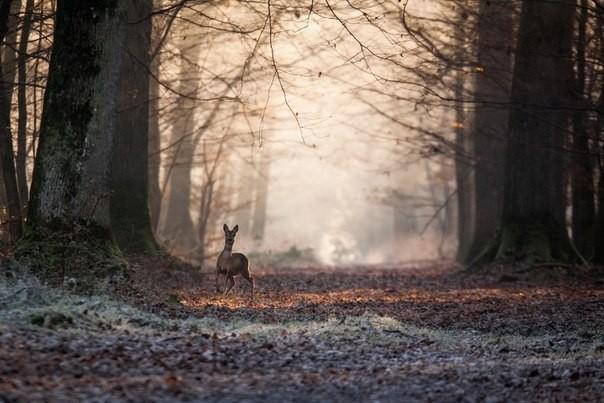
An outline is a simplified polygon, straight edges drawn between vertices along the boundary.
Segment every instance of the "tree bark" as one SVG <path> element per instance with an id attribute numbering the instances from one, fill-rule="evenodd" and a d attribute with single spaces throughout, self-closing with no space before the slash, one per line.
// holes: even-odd
<path id="1" fill-rule="evenodd" d="M 456 260 L 461 263 L 465 263 L 468 259 L 475 226 L 474 213 L 474 182 L 472 154 L 472 143 L 466 121 L 466 115 L 463 108 L 463 103 L 457 102 L 455 110 L 455 140 L 456 148 L 455 171 L 457 191 L 457 249 Z M 457 71 L 455 76 L 454 89 L 454 96 L 456 100 L 461 100 L 464 94 L 464 71 Z M 463 30 L 463 21 L 461 17 L 456 25 L 455 44 L 459 50 L 464 48 L 465 34 Z M 460 50 L 457 58 L 463 57 Z"/>
<path id="2" fill-rule="evenodd" d="M 565 209 L 565 195 L 563 170 L 565 130 L 568 122 L 568 115 L 565 111 L 565 102 L 568 98 L 568 64 L 571 60 L 574 6 L 562 0 L 545 2 L 526 1 L 522 3 L 522 8 L 512 86 L 512 109 L 510 113 L 505 185 L 502 223 L 497 241 L 485 257 L 490 258 L 523 260 L 530 263 L 537 261 L 572 261 L 578 258 L 566 232 Z"/>
<path id="3" fill-rule="evenodd" d="M 151 23 L 151 14 L 153 9 L 152 0 L 128 0 L 128 21 L 122 66 L 120 74 L 116 135 L 114 140 L 111 171 L 111 226 L 119 247 L 126 253 L 140 253 L 157 252 L 157 247 L 151 227 L 148 199 L 148 188 L 149 106 Z"/>
<path id="4" fill-rule="evenodd" d="M 20 2 L 5 0 L 0 4 L 0 40 L 3 45 L 2 50 L 2 59 L 0 63 L 0 76 L 1 80 L 0 87 L 0 158 L 7 205 L 9 236 L 9 242 L 14 243 L 22 236 L 22 215 L 15 169 L 12 138 L 11 121 L 11 104 L 16 68 L 16 57 L 15 52 L 3 44 L 10 41 L 14 45 L 16 34 L 16 17 L 11 18 L 11 14 L 18 12 Z"/>
<path id="5" fill-rule="evenodd" d="M 149 93 L 149 154 L 148 184 L 149 194 L 149 209 L 152 229 L 157 233 L 161 208 L 161 200 L 162 196 L 160 188 L 160 170 L 161 160 L 160 143 L 159 114 L 159 99 L 160 95 L 159 91 L 160 59 L 160 54 L 157 53 L 151 63 L 151 68 L 154 78 L 151 78 L 149 84 L 150 88 Z"/>
<path id="6" fill-rule="evenodd" d="M 597 194 L 598 202 L 594 239 L 594 256 L 593 260 L 595 264 L 604 265 L 604 147 L 603 149 L 604 141 L 604 72 L 600 71 L 600 93 L 597 102 L 597 108 L 594 132 L 598 133 L 598 146 L 597 150 L 598 162 L 597 166 L 599 171 L 598 190 Z M 603 18 L 599 16 L 598 20 L 597 31 L 599 40 L 600 52 L 600 61 L 604 61 L 604 31 L 602 27 Z"/>
<path id="7" fill-rule="evenodd" d="M 478 41 L 477 48 L 478 70 L 476 74 L 474 96 L 477 103 L 475 108 L 472 131 L 473 155 L 475 161 L 473 174 L 474 182 L 474 227 L 472 239 L 466 260 L 471 261 L 483 252 L 496 233 L 502 215 L 505 157 L 508 110 L 500 105 L 510 102 L 512 56 L 511 58 L 512 17 L 513 11 L 509 3 L 481 0 L 479 8 L 478 23 Z"/>
<path id="8" fill-rule="evenodd" d="M 34 7 L 34 0 L 26 0 L 25 11 L 19 44 L 18 67 L 18 131 L 17 142 L 16 165 L 17 179 L 19 190 L 20 203 L 24 210 L 27 204 L 28 196 L 27 163 L 27 102 L 26 95 L 27 89 L 26 85 L 27 81 L 27 74 L 26 70 L 28 55 L 28 44 L 31 28 L 32 15 Z"/>
<path id="9" fill-rule="evenodd" d="M 584 256 L 589 258 L 593 256 L 594 226 L 596 216 L 595 205 L 594 172 L 593 162 L 589 144 L 589 137 L 587 120 L 588 116 L 582 108 L 587 106 L 585 90 L 586 78 L 586 31 L 588 22 L 587 0 L 580 0 L 576 47 L 577 58 L 576 67 L 576 76 L 573 76 L 573 70 L 569 70 L 569 76 L 575 83 L 573 95 L 577 109 L 572 115 L 572 127 L 573 149 L 571 170 L 572 196 L 572 231 L 573 241 L 579 252 Z"/>
<path id="10" fill-rule="evenodd" d="M 110 166 L 115 129 L 120 67 L 123 56 L 122 45 L 125 33 L 126 2 L 114 0 L 58 0 L 54 40 L 40 133 L 39 146 L 34 168 L 26 234 L 18 246 L 15 256 L 41 274 L 46 274 L 52 279 L 63 280 L 65 276 L 80 278 L 82 286 L 88 287 L 99 284 L 99 279 L 121 272 L 121 264 L 111 231 L 110 208 Z"/>

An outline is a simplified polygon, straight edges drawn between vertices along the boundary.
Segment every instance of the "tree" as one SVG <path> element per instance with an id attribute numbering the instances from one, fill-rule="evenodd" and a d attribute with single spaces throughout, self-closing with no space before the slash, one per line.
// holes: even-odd
<path id="1" fill-rule="evenodd" d="M 151 30 L 153 5 L 151 0 L 139 1 L 126 1 L 128 5 L 128 21 L 122 67 L 120 72 L 117 125 L 114 140 L 111 170 L 111 199 L 110 204 L 111 226 L 118 244 L 122 251 L 132 253 L 155 252 L 157 248 L 151 227 L 148 200 L 148 166 L 149 122 L 150 70 L 151 63 L 150 56 Z"/>
<path id="2" fill-rule="evenodd" d="M 41 127 L 38 153 L 34 168 L 26 232 L 16 251 L 17 258 L 30 264 L 33 269 L 60 281 L 64 276 L 79 277 L 85 285 L 97 284 L 98 278 L 114 272 L 119 263 L 110 224 L 110 164 L 115 131 L 120 67 L 123 56 L 122 45 L 125 35 L 126 1 L 59 0 L 57 4 L 55 33 Z"/>
<path id="3" fill-rule="evenodd" d="M 455 109 L 454 131 L 456 148 L 455 157 L 455 172 L 457 188 L 457 249 L 456 260 L 462 263 L 467 261 L 470 254 L 475 225 L 474 208 L 474 177 L 472 155 L 472 144 L 469 125 L 465 123 L 467 114 L 464 110 L 463 103 L 457 102 Z M 464 31 L 463 16 L 467 12 L 463 8 L 461 12 L 462 17 L 455 21 L 454 30 L 454 35 L 456 47 L 456 60 L 464 57 L 463 50 L 467 37 Z M 454 73 L 453 95 L 456 100 L 461 101 L 464 95 L 464 78 L 466 74 L 461 68 Z"/>
<path id="4" fill-rule="evenodd" d="M 571 53 L 574 6 L 562 0 L 545 2 L 523 1 L 519 27 L 511 96 L 512 108 L 510 112 L 502 219 L 496 241 L 483 257 L 488 259 L 499 258 L 514 258 L 529 262 L 540 261 L 576 261 L 577 256 L 566 232 L 565 209 L 565 193 L 563 173 L 565 131 L 569 118 L 564 105 L 568 97 L 568 86 L 567 82 Z"/>
<path id="5" fill-rule="evenodd" d="M 594 104 L 596 109 L 594 126 L 598 146 L 597 153 L 597 167 L 599 171 L 599 177 L 597 185 L 598 208 L 596 218 L 594 241 L 594 262 L 601 265 L 604 264 L 604 149 L 602 148 L 604 137 L 604 71 L 600 70 L 598 75 L 599 87 Z M 595 27 L 598 48 L 599 48 L 595 58 L 600 65 L 604 60 L 604 13 L 601 12 L 597 15 Z"/>
<path id="6" fill-rule="evenodd" d="M 586 93 L 587 75 L 586 55 L 588 19 L 587 0 L 580 0 L 578 12 L 576 47 L 576 73 L 573 77 L 573 69 L 569 70 L 570 79 L 574 81 L 574 86 L 571 97 L 575 100 L 576 108 L 572 115 L 572 130 L 573 149 L 570 174 L 572 187 L 572 231 L 573 241 L 580 253 L 587 257 L 591 257 L 593 252 L 594 225 L 596 214 L 594 180 L 594 166 L 589 144 L 588 120 L 589 116 L 585 109 L 588 105 Z"/>
<path id="7" fill-rule="evenodd" d="M 255 243 L 259 245 L 264 241 L 265 229 L 267 217 L 267 201 L 269 189 L 270 161 L 270 143 L 266 142 L 261 150 L 257 154 L 257 162 L 254 173 L 254 198 L 252 219 L 251 226 L 251 233 Z"/>
<path id="8" fill-rule="evenodd" d="M 25 6 L 25 10 L 19 43 L 18 66 L 18 128 L 16 162 L 16 169 L 20 201 L 21 206 L 25 207 L 27 203 L 29 186 L 27 178 L 27 125 L 28 121 L 27 110 L 27 89 L 26 85 L 27 79 L 27 73 L 26 68 L 28 56 L 27 52 L 32 22 L 32 17 L 34 9 L 34 0 L 27 0 Z"/>
<path id="9" fill-rule="evenodd" d="M 148 184 L 149 202 L 149 210 L 151 221 L 152 229 L 157 232 L 161 207 L 160 170 L 161 159 L 160 144 L 159 109 L 159 98 L 160 94 L 159 87 L 159 76 L 160 54 L 157 52 L 152 54 L 151 69 L 154 78 L 149 82 L 150 87 L 149 94 L 149 127 L 148 125 L 149 155 Z"/>
<path id="10" fill-rule="evenodd" d="M 0 158 L 7 205 L 9 233 L 10 242 L 14 242 L 22 235 L 22 215 L 15 166 L 10 118 L 11 110 L 11 101 L 14 83 L 16 57 L 13 50 L 7 50 L 3 45 L 2 54 L 2 59 L 0 63 L 0 97 Z M 3 0 L 0 4 L 0 42 L 4 43 L 8 35 L 12 36 L 14 41 L 16 26 L 13 16 L 11 20 L 11 12 L 20 6 L 20 2 L 14 2 L 10 0 Z"/>
<path id="11" fill-rule="evenodd" d="M 474 92 L 475 104 L 471 138 L 474 163 L 473 182 L 474 188 L 471 193 L 474 197 L 473 205 L 474 213 L 472 239 L 465 260 L 469 262 L 482 252 L 494 236 L 500 221 L 502 210 L 505 158 L 506 138 L 508 111 L 505 106 L 509 101 L 511 79 L 510 75 L 512 54 L 510 40 L 512 36 L 512 7 L 506 2 L 493 2 L 484 0 L 480 2 L 477 19 L 477 61 Z"/>
<path id="12" fill-rule="evenodd" d="M 191 171 L 195 154 L 195 121 L 196 95 L 198 91 L 198 85 L 191 76 L 198 61 L 202 46 L 186 36 L 179 43 L 181 66 L 178 84 L 179 97 L 176 106 L 179 116 L 174 117 L 171 133 L 170 143 L 175 145 L 172 150 L 174 154 L 167 175 L 167 185 L 164 190 L 166 199 L 162 203 L 162 207 L 165 211 L 160 224 L 162 237 L 170 243 L 174 243 L 184 250 L 191 250 L 195 247 L 194 226 L 190 211 L 191 181 Z"/>

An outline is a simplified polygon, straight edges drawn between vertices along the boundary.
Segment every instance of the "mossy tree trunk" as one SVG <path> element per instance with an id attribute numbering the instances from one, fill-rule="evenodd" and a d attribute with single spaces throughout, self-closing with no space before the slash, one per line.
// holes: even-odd
<path id="1" fill-rule="evenodd" d="M 34 169 L 26 232 L 16 251 L 17 258 L 43 273 L 62 279 L 67 276 L 95 281 L 120 267 L 119 250 L 115 247 L 110 222 L 110 165 L 115 128 L 120 66 L 123 54 L 122 45 L 124 39 L 126 2 L 115 0 L 57 0 L 55 32 L 37 156 Z"/>
<path id="2" fill-rule="evenodd" d="M 125 253 L 140 253 L 157 252 L 157 247 L 151 226 L 148 202 L 148 156 L 149 136 L 150 56 L 152 0 L 128 0 L 128 21 L 124 51 L 124 60 L 121 67 L 118 103 L 118 115 L 111 170 L 112 175 L 111 190 L 111 226 L 119 246 Z"/>
<path id="3" fill-rule="evenodd" d="M 500 105 L 510 102 L 512 58 L 510 49 L 514 44 L 509 42 L 512 35 L 513 5 L 506 2 L 493 2 L 486 0 L 480 0 L 478 22 L 477 58 L 479 70 L 476 74 L 474 95 L 477 102 L 474 113 L 471 140 L 473 145 L 472 150 L 475 162 L 474 169 L 474 203 L 474 227 L 471 244 L 466 259 L 472 261 L 485 249 L 495 234 L 501 218 L 503 199 L 506 139 L 508 120 L 508 110 Z"/>
<path id="4" fill-rule="evenodd" d="M 564 176 L 563 172 L 565 131 L 569 122 L 565 107 L 568 97 L 568 73 L 571 66 L 574 5 L 562 0 L 545 2 L 523 1 L 518 37 L 512 88 L 512 108 L 510 113 L 503 214 L 498 236 L 485 258 L 522 260 L 527 262 L 548 261 L 572 261 L 578 258 L 566 232 Z"/>

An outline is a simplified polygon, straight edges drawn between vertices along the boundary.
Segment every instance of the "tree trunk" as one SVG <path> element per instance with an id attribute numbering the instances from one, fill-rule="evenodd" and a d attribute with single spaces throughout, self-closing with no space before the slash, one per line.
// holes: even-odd
<path id="1" fill-rule="evenodd" d="M 571 53 L 574 6 L 562 0 L 545 2 L 523 1 L 512 87 L 512 108 L 509 121 L 509 130 L 502 224 L 497 241 L 485 257 L 522 260 L 529 263 L 537 261 L 572 261 L 578 258 L 567 234 L 565 218 L 565 194 L 563 172 L 565 130 L 568 120 L 564 102 L 568 99 L 567 82 Z"/>
<path id="2" fill-rule="evenodd" d="M 240 226 L 242 233 L 250 233 L 252 213 L 254 174 L 252 164 L 253 158 L 253 154 L 249 156 L 249 162 L 247 158 L 243 158 L 236 166 L 237 171 L 236 200 L 237 200 L 236 205 L 235 222 L 232 224 L 236 224 Z"/>
<path id="3" fill-rule="evenodd" d="M 473 175 L 474 179 L 474 230 L 467 258 L 468 262 L 477 257 L 494 237 L 501 218 L 503 199 L 504 173 L 508 110 L 500 105 L 509 102 L 511 82 L 511 58 L 512 17 L 513 11 L 508 3 L 482 0 L 479 7 L 477 56 L 479 70 L 476 74 L 474 96 L 477 103 L 475 111 L 472 131 L 473 155 L 475 162 Z"/>
<path id="4" fill-rule="evenodd" d="M 261 245 L 264 238 L 267 212 L 267 202 L 269 186 L 270 168 L 270 150 L 267 142 L 258 154 L 257 162 L 258 162 L 255 173 L 254 186 L 254 204 L 251 227 L 251 234 L 257 248 Z"/>
<path id="5" fill-rule="evenodd" d="M 40 133 L 39 147 L 34 168 L 26 234 L 18 246 L 16 256 L 42 275 L 46 274 L 52 280 L 62 281 L 67 276 L 81 279 L 82 288 L 98 285 L 99 279 L 115 273 L 121 267 L 110 226 L 110 166 L 116 121 L 119 77 L 125 31 L 126 2 L 86 0 L 58 0 L 54 40 Z"/>
<path id="6" fill-rule="evenodd" d="M 157 53 L 151 63 L 151 69 L 154 77 L 150 79 L 149 102 L 149 165 L 148 174 L 149 206 L 152 228 L 156 233 L 158 229 L 161 206 L 160 173 L 161 158 L 160 145 L 159 112 L 159 99 L 160 95 L 159 91 L 160 59 L 160 54 Z"/>
<path id="7" fill-rule="evenodd" d="M 11 127 L 11 104 L 16 68 L 16 56 L 14 51 L 3 43 L 9 43 L 14 46 L 16 39 L 16 17 L 10 15 L 19 12 L 20 2 L 16 1 L 4 0 L 0 5 L 0 40 L 3 44 L 2 49 L 2 59 L 0 63 L 0 76 L 1 80 L 0 87 L 0 156 L 4 186 L 7 204 L 9 236 L 9 242 L 13 243 L 22 235 L 22 215 L 15 169 Z"/>
<path id="8" fill-rule="evenodd" d="M 604 265 L 604 175 L 601 174 L 604 172 L 604 168 L 601 161 L 599 168 L 600 173 L 598 183 L 598 209 L 596 219 L 594 239 L 594 253 L 593 262 L 600 265 Z M 600 113 L 604 116 L 604 104 Z M 600 128 L 604 129 L 604 123 L 603 121 Z"/>
<path id="9" fill-rule="evenodd" d="M 573 95 L 577 108 L 572 117 L 573 141 L 572 168 L 570 172 L 572 176 L 572 231 L 573 241 L 579 252 L 584 256 L 589 258 L 593 255 L 594 227 L 596 214 L 595 207 L 594 170 L 589 144 L 589 134 L 587 130 L 587 113 L 582 108 L 587 106 L 585 93 L 586 73 L 585 53 L 586 49 L 586 34 L 588 14 L 587 0 L 580 0 L 576 50 L 577 56 L 576 77 L 573 77 L 573 70 L 569 70 L 569 76 L 576 82 Z"/>
<path id="10" fill-rule="evenodd" d="M 28 44 L 31 27 L 32 15 L 34 8 L 34 0 L 27 0 L 25 7 L 25 11 L 19 44 L 18 67 L 18 130 L 17 143 L 16 164 L 17 180 L 19 189 L 20 203 L 24 210 L 27 204 L 28 196 L 27 163 L 27 101 L 26 97 L 27 87 L 27 74 L 26 70 L 28 55 Z"/>
<path id="11" fill-rule="evenodd" d="M 202 191 L 201 195 L 199 213 L 198 230 L 199 252 L 200 263 L 202 268 L 206 259 L 206 242 L 208 234 L 208 225 L 210 218 L 211 209 L 213 201 L 214 187 L 215 183 L 212 178 L 209 178 L 202 187 Z"/>
<path id="12" fill-rule="evenodd" d="M 594 132 L 598 133 L 598 140 L 597 144 L 598 162 L 597 166 L 599 171 L 598 190 L 597 195 L 598 199 L 598 203 L 594 239 L 594 263 L 604 265 L 604 71 L 600 71 L 600 93 L 597 102 L 597 109 Z M 602 25 L 602 17 L 597 20 L 599 22 L 597 31 L 599 40 L 600 54 L 600 61 L 604 61 L 604 37 Z"/>
<path id="13" fill-rule="evenodd" d="M 196 245 L 194 227 L 190 211 L 191 181 L 191 173 L 195 151 L 195 143 L 193 134 L 195 123 L 194 117 L 195 105 L 195 100 L 183 96 L 178 99 L 176 110 L 181 114 L 175 118 L 172 128 L 170 142 L 173 146 L 174 157 L 167 173 L 167 185 L 164 191 L 166 199 L 162 204 L 162 216 L 160 233 L 168 244 L 180 251 L 191 251 Z M 195 96 L 197 92 L 197 84 L 191 84 L 190 76 L 191 72 L 190 65 L 186 61 L 198 62 L 201 47 L 197 45 L 192 46 L 189 40 L 181 44 L 182 61 L 183 65 L 179 76 L 179 93 Z"/>
<path id="14" fill-rule="evenodd" d="M 148 177 L 149 81 L 151 26 L 151 14 L 153 9 L 152 0 L 128 0 L 128 21 L 122 67 L 120 74 L 116 135 L 114 141 L 111 171 L 111 226 L 118 244 L 122 251 L 129 253 L 141 253 L 158 251 L 151 226 L 148 203 Z"/>
<path id="15" fill-rule="evenodd" d="M 455 171 L 457 191 L 457 249 L 456 260 L 461 263 L 467 262 L 474 232 L 474 179 L 473 175 L 472 146 L 462 102 L 457 102 L 455 109 L 455 138 L 456 148 Z M 461 100 L 463 96 L 465 83 L 464 78 L 466 74 L 462 71 L 457 71 L 455 76 L 454 89 L 454 96 L 456 100 Z M 463 30 L 463 20 L 460 18 L 456 25 L 455 44 L 459 50 L 464 48 L 465 34 Z M 457 57 L 463 57 L 460 51 Z"/>

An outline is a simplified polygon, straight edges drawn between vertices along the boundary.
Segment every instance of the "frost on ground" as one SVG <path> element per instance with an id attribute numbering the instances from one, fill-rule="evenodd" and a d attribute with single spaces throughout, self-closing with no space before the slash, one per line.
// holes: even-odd
<path id="1" fill-rule="evenodd" d="M 245 298 L 246 290 L 240 288 L 237 296 L 225 300 L 212 293 L 213 276 L 190 277 L 180 268 L 162 266 L 163 262 L 138 261 L 131 278 L 134 285 L 112 296 L 82 297 L 42 286 L 26 274 L 12 272 L 0 280 L 0 401 L 276 401 L 280 402 L 371 401 L 604 401 L 604 289 L 599 282 L 542 280 L 536 282 L 514 277 L 453 277 L 448 266 L 379 268 L 283 269 L 255 273 L 260 292 L 253 304 Z M 167 269 L 173 275 L 164 278 Z"/>

